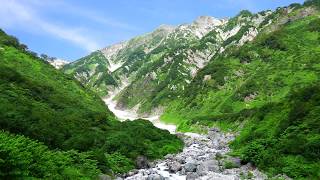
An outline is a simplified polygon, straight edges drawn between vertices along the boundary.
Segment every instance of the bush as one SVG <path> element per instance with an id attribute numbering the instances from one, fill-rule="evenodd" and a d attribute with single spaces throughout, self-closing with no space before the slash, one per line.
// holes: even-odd
<path id="1" fill-rule="evenodd" d="M 129 159 L 121 154 L 117 152 L 115 153 L 110 154 L 106 153 L 105 155 L 106 159 L 106 164 L 114 173 L 118 173 L 121 174 L 129 171 L 135 167 L 133 161 Z"/>
<path id="2" fill-rule="evenodd" d="M 315 32 L 320 32 L 320 19 L 316 19 L 314 20 L 309 23 L 309 27 L 308 27 L 310 31 Z"/>
<path id="3" fill-rule="evenodd" d="M 100 172 L 97 168 L 97 162 L 90 159 L 88 155 L 74 151 L 53 151 L 41 143 L 29 139 L 22 136 L 15 136 L 5 132 L 0 132 L 0 179 L 9 179 L 38 178 L 45 179 L 43 178 L 62 179 L 77 179 L 81 178 L 88 179 L 93 179 L 97 177 Z"/>

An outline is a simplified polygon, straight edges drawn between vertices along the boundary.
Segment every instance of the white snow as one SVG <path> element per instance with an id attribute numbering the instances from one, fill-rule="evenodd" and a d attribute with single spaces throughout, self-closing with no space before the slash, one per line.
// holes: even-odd
<path id="1" fill-rule="evenodd" d="M 115 115 L 120 121 L 140 119 L 144 119 L 148 120 L 154 124 L 154 126 L 158 127 L 158 128 L 167 130 L 171 133 L 175 133 L 176 131 L 176 127 L 175 125 L 165 124 L 160 121 L 160 116 L 158 115 L 147 117 L 138 115 L 136 111 L 137 110 L 129 109 L 120 109 L 116 107 L 117 103 L 114 99 L 123 89 L 129 85 L 128 81 L 126 80 L 123 81 L 123 85 L 119 88 L 111 92 L 109 92 L 109 97 L 103 98 L 103 99 L 105 103 L 108 107 L 110 111 L 112 111 Z"/>

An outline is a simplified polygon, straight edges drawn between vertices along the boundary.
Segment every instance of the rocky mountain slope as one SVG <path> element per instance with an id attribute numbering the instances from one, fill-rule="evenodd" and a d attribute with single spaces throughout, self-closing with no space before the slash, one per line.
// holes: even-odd
<path id="1" fill-rule="evenodd" d="M 252 14 L 247 11 L 243 11 L 237 16 L 230 19 L 218 19 L 211 17 L 202 16 L 190 24 L 185 24 L 175 27 L 163 25 L 151 33 L 137 37 L 129 41 L 117 44 L 95 52 L 90 55 L 70 64 L 66 65 L 63 69 L 67 74 L 72 74 L 84 84 L 103 95 L 117 87 L 124 81 L 129 81 L 128 87 L 124 89 L 118 98 L 119 107 L 131 108 L 135 107 L 142 112 L 150 111 L 151 109 L 162 105 L 167 101 L 178 96 L 192 80 L 195 76 L 198 70 L 203 68 L 213 57 L 219 55 L 228 47 L 233 45 L 240 46 L 246 42 L 253 40 L 256 35 L 263 29 L 270 24 L 275 15 L 273 11 L 267 11 L 256 14 Z"/>
<path id="2" fill-rule="evenodd" d="M 47 61 L 53 66 L 58 69 L 60 69 L 64 66 L 69 63 L 68 61 L 61 59 L 56 58 L 52 59 L 48 59 Z"/>
<path id="3" fill-rule="evenodd" d="M 164 122 L 177 124 L 180 131 L 205 131 L 207 126 L 217 126 L 227 131 L 241 131 L 239 136 L 232 142 L 233 154 L 241 157 L 244 163 L 250 162 L 262 169 L 269 175 L 275 175 L 284 173 L 294 178 L 316 179 L 320 177 L 318 172 L 319 166 L 319 113 L 318 88 L 320 74 L 319 63 L 320 0 L 307 0 L 303 5 L 294 4 L 271 11 L 265 11 L 254 14 L 247 11 L 243 11 L 233 18 L 220 20 L 210 17 L 201 17 L 190 24 L 185 24 L 175 27 L 162 26 L 153 32 L 96 52 L 64 67 L 64 71 L 75 76 L 85 85 L 104 96 L 118 87 L 124 87 L 115 99 L 118 103 L 117 108 L 137 110 L 140 114 L 156 112 L 162 114 L 161 118 Z"/>

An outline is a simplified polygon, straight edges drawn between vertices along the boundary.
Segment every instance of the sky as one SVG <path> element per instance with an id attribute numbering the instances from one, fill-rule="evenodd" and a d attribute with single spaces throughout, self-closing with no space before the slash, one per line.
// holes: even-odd
<path id="1" fill-rule="evenodd" d="M 292 3 L 303 3 L 303 0 L 0 0 L 0 28 L 4 30 L 9 34 L 15 36 L 31 50 L 39 54 L 43 53 L 50 56 L 72 61 L 76 60 L 94 51 L 115 43 L 127 40 L 136 36 L 149 32 L 153 30 L 162 24 L 177 25 L 185 23 L 190 23 L 198 17 L 204 15 L 218 18 L 233 17 L 242 10 L 246 9 L 252 12 L 258 12 L 263 10 L 274 9 L 281 6 L 286 6 Z"/>

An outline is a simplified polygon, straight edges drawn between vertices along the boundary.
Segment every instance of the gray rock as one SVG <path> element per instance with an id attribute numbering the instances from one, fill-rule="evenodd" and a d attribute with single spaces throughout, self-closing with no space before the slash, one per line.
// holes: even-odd
<path id="1" fill-rule="evenodd" d="M 148 159 L 144 156 L 138 156 L 136 160 L 136 164 L 138 169 L 140 169 L 149 168 L 149 164 Z"/>
<path id="2" fill-rule="evenodd" d="M 172 154 L 167 154 L 167 155 L 163 157 L 166 159 L 173 159 L 174 155 Z"/>
<path id="3" fill-rule="evenodd" d="M 162 176 L 158 174 L 152 174 L 148 176 L 147 179 L 148 180 L 164 180 L 166 179 Z"/>
<path id="4" fill-rule="evenodd" d="M 230 160 L 228 161 L 231 161 L 236 167 L 240 167 L 241 165 L 241 159 L 236 157 L 232 157 L 228 159 Z"/>
<path id="5" fill-rule="evenodd" d="M 181 170 L 181 168 L 182 168 L 180 163 L 176 161 L 172 162 L 171 161 L 168 165 L 169 169 L 170 172 L 175 173 Z"/>
<path id="6" fill-rule="evenodd" d="M 200 176 L 196 173 L 190 173 L 186 176 L 186 180 L 197 180 L 199 177 Z"/>
<path id="7" fill-rule="evenodd" d="M 112 180 L 111 176 L 103 174 L 99 175 L 99 180 Z"/>
<path id="8" fill-rule="evenodd" d="M 128 171 L 127 176 L 132 176 L 138 173 L 140 171 L 136 170 L 133 170 L 129 172 Z"/>
<path id="9" fill-rule="evenodd" d="M 197 164 L 192 162 L 187 162 L 189 163 L 186 163 L 184 167 L 186 172 L 196 172 L 197 166 Z"/>
<path id="10" fill-rule="evenodd" d="M 220 137 L 220 132 L 219 134 L 220 130 L 217 128 L 211 128 L 210 130 L 209 128 L 208 134 L 208 138 L 212 140 L 216 139 L 219 135 Z"/>
<path id="11" fill-rule="evenodd" d="M 201 163 L 199 163 L 201 164 L 197 166 L 197 170 L 196 171 L 200 176 L 204 176 L 205 175 L 209 172 L 218 172 L 216 173 L 220 172 L 218 161 L 214 160 L 209 160 Z"/>
<path id="12" fill-rule="evenodd" d="M 220 129 L 215 127 L 211 128 L 210 127 L 209 132 L 220 132 Z"/>
<path id="13" fill-rule="evenodd" d="M 177 158 L 176 156 L 176 161 L 180 163 L 181 164 L 185 164 L 186 162 L 186 161 L 185 157 L 179 156 Z"/>
<path id="14" fill-rule="evenodd" d="M 224 156 L 219 152 L 217 152 L 215 156 L 216 159 L 220 159 Z"/>

